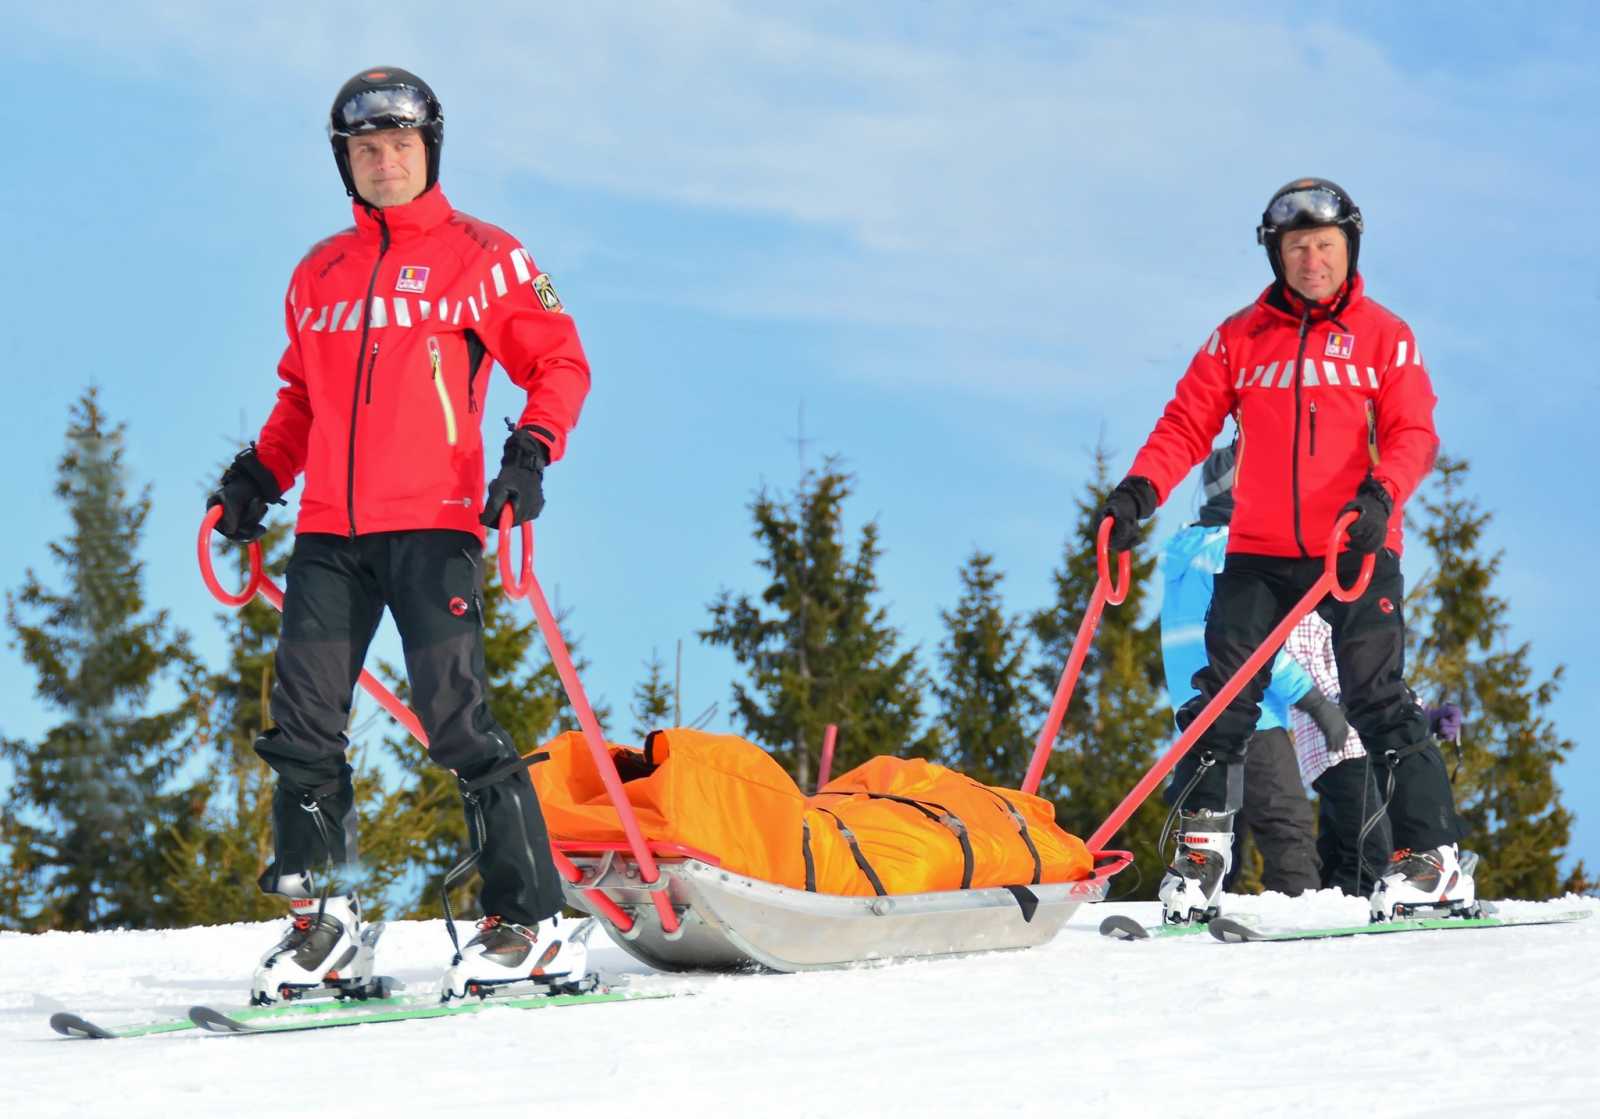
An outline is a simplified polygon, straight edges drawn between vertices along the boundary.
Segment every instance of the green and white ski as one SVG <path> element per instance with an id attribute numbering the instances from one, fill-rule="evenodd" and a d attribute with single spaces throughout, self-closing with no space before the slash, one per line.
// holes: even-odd
<path id="1" fill-rule="evenodd" d="M 579 994 L 542 994 L 471 999 L 442 1003 L 433 998 L 421 997 L 362 1003 L 325 1004 L 301 1007 L 306 1013 L 296 1016 L 278 1016 L 270 1018 L 244 1018 L 203 1006 L 191 1007 L 190 1018 L 194 1025 L 210 1032 L 234 1035 L 260 1035 L 475 1014 L 494 1009 L 542 1009 L 673 997 L 671 992 L 596 991 Z"/>
<path id="2" fill-rule="evenodd" d="M 194 1030 L 197 1026 L 187 1015 L 118 1026 L 102 1026 L 79 1015 L 60 1011 L 50 1017 L 50 1026 L 58 1033 L 70 1038 L 101 1039 L 127 1039 Z M 241 1022 L 253 1022 L 317 1012 L 330 1006 L 337 1008 L 347 1004 L 323 999 L 315 1002 L 277 1004 L 268 1006 L 251 1006 L 228 1010 L 228 1015 Z M 391 997 L 352 1003 L 348 1005 L 375 1007 L 400 1007 L 408 1004 L 409 1000 L 403 997 Z"/>
<path id="3" fill-rule="evenodd" d="M 1114 915 L 1104 919 L 1099 927 L 1100 934 L 1113 939 L 1126 940 L 1170 939 L 1194 936 L 1205 932 L 1208 926 L 1204 923 L 1163 923 L 1147 926 L 1128 916 Z M 1233 919 L 1249 923 L 1255 920 L 1254 915 L 1240 914 Z"/>
<path id="4" fill-rule="evenodd" d="M 1235 918 L 1221 917 L 1215 919 L 1207 926 L 1215 939 L 1224 943 L 1323 939 L 1412 932 L 1465 930 L 1566 923 L 1585 919 L 1591 916 L 1593 910 L 1575 910 L 1554 913 L 1507 916 L 1411 918 L 1360 925 L 1294 929 L 1262 929 Z"/>

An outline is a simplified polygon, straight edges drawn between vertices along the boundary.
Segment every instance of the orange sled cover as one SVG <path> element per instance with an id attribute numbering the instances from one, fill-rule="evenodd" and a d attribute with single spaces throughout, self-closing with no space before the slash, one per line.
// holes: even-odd
<path id="1" fill-rule="evenodd" d="M 1010 789 L 988 787 L 935 763 L 880 756 L 833 780 L 816 797 L 806 798 L 784 769 L 760 747 L 739 737 L 675 727 L 651 733 L 642 750 L 608 745 L 646 840 L 685 845 L 715 856 L 731 872 L 793 888 L 840 895 L 894 894 L 1070 881 L 1089 877 L 1093 861 L 1082 841 L 1056 826 L 1051 802 Z M 577 843 L 615 843 L 626 839 L 582 735 L 572 730 L 547 743 L 530 768 L 552 839 Z"/>

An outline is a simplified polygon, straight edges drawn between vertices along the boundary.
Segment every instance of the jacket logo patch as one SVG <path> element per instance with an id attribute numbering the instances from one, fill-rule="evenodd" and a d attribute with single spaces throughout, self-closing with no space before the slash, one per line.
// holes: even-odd
<path id="1" fill-rule="evenodd" d="M 430 268 L 426 266 L 402 266 L 399 272 L 395 290 L 420 294 L 425 292 Z"/>
<path id="2" fill-rule="evenodd" d="M 1325 357 L 1348 358 L 1352 355 L 1355 341 L 1354 334 L 1329 332 L 1325 348 Z"/>
<path id="3" fill-rule="evenodd" d="M 564 311 L 563 305 L 555 290 L 548 274 L 540 272 L 532 281 L 532 285 L 541 304 L 547 311 L 556 312 Z"/>

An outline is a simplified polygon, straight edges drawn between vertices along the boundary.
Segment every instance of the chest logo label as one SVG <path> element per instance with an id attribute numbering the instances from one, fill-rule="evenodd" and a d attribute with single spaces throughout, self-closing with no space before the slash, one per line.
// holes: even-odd
<path id="1" fill-rule="evenodd" d="M 430 269 L 426 266 L 402 266 L 399 272 L 395 290 L 400 291 L 420 294 L 425 292 Z"/>
<path id="2" fill-rule="evenodd" d="M 1348 358 L 1352 356 L 1355 340 L 1354 334 L 1331 332 L 1328 336 L 1325 348 L 1325 357 Z"/>

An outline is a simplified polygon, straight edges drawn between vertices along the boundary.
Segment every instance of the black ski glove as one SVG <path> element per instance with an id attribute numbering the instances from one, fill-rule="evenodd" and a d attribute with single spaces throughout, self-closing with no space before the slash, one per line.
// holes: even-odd
<path id="1" fill-rule="evenodd" d="M 1152 482 L 1141 476 L 1129 476 L 1119 483 L 1107 498 L 1098 520 L 1102 521 L 1107 517 L 1113 518 L 1114 523 L 1110 534 L 1109 543 L 1111 549 L 1120 552 L 1129 550 L 1138 540 L 1139 522 L 1153 514 L 1158 504 L 1157 494 Z"/>
<path id="2" fill-rule="evenodd" d="M 536 518 L 543 509 L 542 473 L 550 458 L 545 445 L 535 436 L 530 428 L 522 427 L 514 430 L 505 443 L 500 472 L 489 485 L 487 499 L 480 518 L 481 523 L 491 528 L 498 527 L 502 509 L 509 503 L 513 512 L 513 526 Z"/>
<path id="3" fill-rule="evenodd" d="M 1314 685 L 1294 706 L 1308 715 L 1322 733 L 1327 743 L 1326 749 L 1329 756 L 1337 753 L 1346 743 L 1349 733 L 1349 724 L 1341 708 Z"/>
<path id="4" fill-rule="evenodd" d="M 274 475 L 258 458 L 253 444 L 239 453 L 222 475 L 217 488 L 207 499 L 207 509 L 220 505 L 225 509 L 215 528 L 218 533 L 235 542 L 250 543 L 260 538 L 266 531 L 262 523 L 269 504 L 287 504 L 281 500 L 282 492 Z"/>
<path id="5" fill-rule="evenodd" d="M 1361 484 L 1354 499 L 1339 510 L 1339 518 L 1349 512 L 1356 512 L 1360 516 L 1348 529 L 1350 551 L 1363 555 L 1376 553 L 1384 544 L 1393 503 L 1387 489 L 1375 479 L 1369 476 Z"/>

